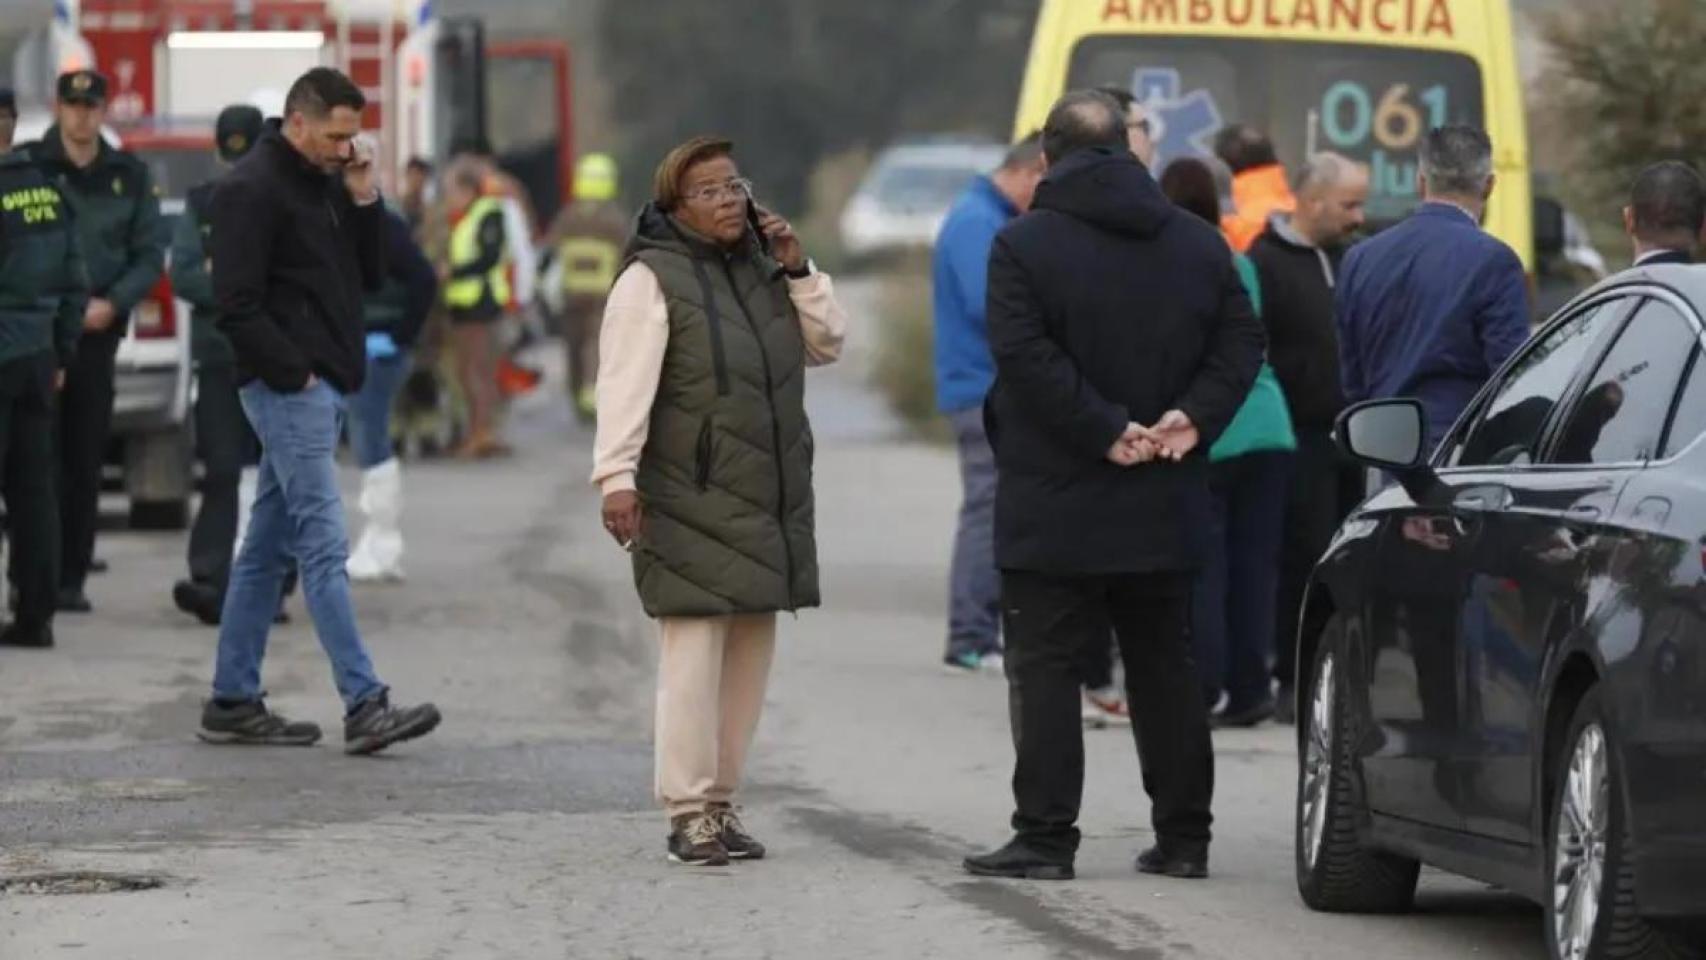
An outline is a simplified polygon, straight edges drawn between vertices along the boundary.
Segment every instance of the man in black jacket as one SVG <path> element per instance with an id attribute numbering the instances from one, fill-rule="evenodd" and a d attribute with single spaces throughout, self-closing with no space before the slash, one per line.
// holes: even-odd
<path id="1" fill-rule="evenodd" d="M 1137 860 L 1140 871 L 1180 877 L 1206 876 L 1213 766 L 1207 718 L 1188 644 L 1188 618 L 1208 493 L 1205 451 L 1229 424 L 1253 383 L 1263 359 L 1264 337 L 1224 241 L 1211 226 L 1177 212 L 1127 147 L 1123 113 L 1106 93 L 1071 92 L 1054 107 L 1043 132 L 1049 169 L 1030 212 L 1007 226 L 996 239 L 989 268 L 988 325 L 998 376 L 986 408 L 1000 476 L 996 522 L 997 565 L 1002 569 L 1006 662 L 1016 747 L 1014 840 L 996 852 L 966 859 L 966 869 L 980 875 L 1066 880 L 1072 876 L 1084 769 L 1077 657 L 1086 644 L 1111 621 L 1120 641 L 1145 787 L 1152 801 L 1156 845 Z"/>
<path id="2" fill-rule="evenodd" d="M 1314 567 L 1349 508 L 1356 471 L 1345 466 L 1331 437 L 1336 418 L 1344 407 L 1334 303 L 1337 275 L 1344 245 L 1364 223 L 1364 209 L 1370 185 L 1367 168 L 1337 154 L 1323 153 L 1308 157 L 1292 176 L 1297 209 L 1291 214 L 1274 214 L 1247 254 L 1257 269 L 1263 303 L 1262 318 L 1269 337 L 1269 358 L 1287 398 L 1298 442 L 1294 479 L 1287 492 L 1278 599 L 1275 674 L 1280 686 L 1275 715 L 1282 723 L 1293 720 L 1296 639 L 1304 593 Z"/>
<path id="3" fill-rule="evenodd" d="M 378 190 L 353 198 L 340 172 L 349 161 L 366 99 L 351 80 L 334 70 L 316 67 L 295 83 L 286 98 L 284 120 L 270 121 L 259 143 L 219 182 L 211 202 L 213 235 L 221 239 L 211 265 L 220 326 L 232 342 L 243 381 L 241 403 L 263 449 L 256 497 L 245 538 L 226 591 L 213 693 L 203 712 L 201 737 L 212 742 L 276 745 L 310 745 L 321 737 L 317 725 L 289 721 L 268 711 L 262 699 L 260 668 L 288 563 L 298 563 L 310 612 L 346 708 L 345 750 L 367 755 L 431 731 L 440 721 L 436 707 L 394 708 L 376 675 L 356 625 L 345 566 L 349 550 L 334 458 L 347 395 L 361 388 L 367 363 L 362 297 L 382 282 L 382 210 Z"/>

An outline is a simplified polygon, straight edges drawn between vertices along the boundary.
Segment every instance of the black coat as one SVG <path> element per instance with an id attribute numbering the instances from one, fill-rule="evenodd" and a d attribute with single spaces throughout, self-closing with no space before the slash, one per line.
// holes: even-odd
<path id="1" fill-rule="evenodd" d="M 1344 405 L 1335 310 L 1335 284 L 1342 251 L 1317 249 L 1293 243 L 1271 224 L 1256 240 L 1247 254 L 1257 270 L 1262 300 L 1262 318 L 1269 337 L 1268 358 L 1284 390 L 1296 428 L 1315 433 L 1330 432 Z"/>
<path id="2" fill-rule="evenodd" d="M 210 206 L 216 244 L 212 258 L 213 283 L 220 327 L 232 342 L 243 379 L 259 378 L 278 391 L 292 392 L 303 388 L 312 372 L 346 394 L 360 389 L 365 376 L 366 356 L 363 302 L 365 291 L 378 291 L 383 281 L 383 207 L 379 202 L 358 208 L 339 176 L 327 175 L 308 163 L 283 137 L 275 120 L 252 150 L 217 182 Z"/>
<path id="3" fill-rule="evenodd" d="M 1206 452 L 1240 408 L 1263 361 L 1264 334 L 1234 267 L 1230 247 L 1213 227 L 1169 204 L 1146 169 L 1125 151 L 1094 150 L 1071 155 L 1051 170 L 1038 189 L 1032 210 L 1003 229 L 993 247 L 989 270 L 987 319 L 998 376 L 986 407 L 999 473 L 996 515 L 997 563 L 1003 569 L 1069 575 L 1178 571 L 1196 568 L 1208 492 Z M 1150 426 L 1175 407 L 1187 413 L 1203 434 L 1197 452 L 1183 462 L 1120 468 L 1105 458 L 1130 421 Z"/>

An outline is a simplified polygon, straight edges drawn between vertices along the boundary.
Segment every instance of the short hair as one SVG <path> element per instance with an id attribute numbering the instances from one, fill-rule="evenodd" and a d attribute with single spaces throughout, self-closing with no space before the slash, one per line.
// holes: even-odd
<path id="1" fill-rule="evenodd" d="M 1650 165 L 1639 173 L 1632 186 L 1630 202 L 1636 237 L 1649 242 L 1687 235 L 1694 243 L 1706 225 L 1706 181 L 1696 169 L 1685 162 L 1672 160 Z"/>
<path id="2" fill-rule="evenodd" d="M 1340 154 L 1332 152 L 1319 152 L 1307 156 L 1292 174 L 1292 187 L 1294 195 L 1302 195 L 1316 189 L 1334 186 L 1360 168 L 1360 164 Z"/>
<path id="3" fill-rule="evenodd" d="M 1121 109 L 1122 113 L 1129 113 L 1132 107 L 1137 104 L 1137 98 L 1128 88 L 1118 85 L 1110 84 L 1095 88 L 1099 92 L 1105 94 L 1116 102 Z"/>
<path id="4" fill-rule="evenodd" d="M 1213 146 L 1214 152 L 1236 175 L 1258 167 L 1277 165 L 1279 161 L 1273 142 L 1265 133 L 1247 124 L 1237 123 L 1222 128 L 1215 137 Z"/>
<path id="5" fill-rule="evenodd" d="M 1428 184 L 1429 191 L 1438 194 L 1466 196 L 1477 196 L 1484 191 L 1493 174 L 1492 145 L 1489 135 L 1481 128 L 1466 124 L 1450 124 L 1430 130 L 1424 137 L 1420 149 L 1420 169 Z"/>
<path id="6" fill-rule="evenodd" d="M 1050 164 L 1055 164 L 1074 153 L 1089 149 L 1104 148 L 1128 151 L 1124 112 L 1116 100 L 1107 94 L 1096 90 L 1079 90 L 1067 93 L 1058 100 L 1049 113 L 1042 132 L 1043 151 Z"/>
<path id="7" fill-rule="evenodd" d="M 485 186 L 486 168 L 482 161 L 469 157 L 463 157 L 452 162 L 448 167 L 445 174 L 447 185 L 458 187 L 468 190 L 476 194 L 483 192 Z"/>
<path id="8" fill-rule="evenodd" d="M 421 173 L 429 176 L 433 173 L 434 167 L 430 161 L 423 157 L 417 155 L 410 157 L 406 163 L 406 168 L 408 171 Z"/>
<path id="9" fill-rule="evenodd" d="M 1161 190 L 1174 204 L 1218 228 L 1221 216 L 1219 193 L 1211 166 L 1202 160 L 1192 157 L 1183 157 L 1170 162 L 1163 172 L 1160 181 Z"/>
<path id="10" fill-rule="evenodd" d="M 730 139 L 714 136 L 696 136 L 670 150 L 657 167 L 654 177 L 653 198 L 658 208 L 666 212 L 673 211 L 682 201 L 682 181 L 691 167 L 708 160 L 732 156 L 735 147 Z"/>
<path id="11" fill-rule="evenodd" d="M 285 117 L 297 112 L 316 120 L 323 120 L 336 108 L 343 107 L 359 112 L 365 109 L 367 101 L 359 87 L 347 75 L 328 67 L 317 67 L 308 71 L 293 83 L 285 99 Z"/>
<path id="12" fill-rule="evenodd" d="M 1037 166 L 1043 157 L 1042 136 L 1040 131 L 1032 131 L 1011 146 L 1007 151 L 1000 165 L 1000 169 L 1011 171 L 1025 170 Z"/>

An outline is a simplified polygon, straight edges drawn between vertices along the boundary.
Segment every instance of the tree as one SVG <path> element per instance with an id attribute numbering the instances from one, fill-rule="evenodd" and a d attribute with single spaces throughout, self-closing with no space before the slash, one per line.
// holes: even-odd
<path id="1" fill-rule="evenodd" d="M 615 116 L 624 144 L 625 169 L 647 172 L 670 146 L 697 133 L 718 133 L 735 139 L 742 170 L 756 181 L 762 197 L 782 209 L 799 212 L 812 170 L 824 156 L 855 147 L 879 147 L 907 133 L 978 133 L 1006 139 L 1038 0 L 649 0 L 645 4 L 607 3 L 600 30 Z"/>
<path id="2" fill-rule="evenodd" d="M 1706 23 L 1706 0 L 1577 0 L 1571 8 L 1541 18 L 1544 39 L 1551 61 L 1536 104 L 1542 125 L 1553 127 L 1548 148 L 1566 155 L 1536 158 L 1565 173 L 1576 193 L 1602 211 L 1621 208 L 1630 184 L 1639 170 L 1658 160 L 1679 159 L 1699 165 L 1706 146 Z"/>

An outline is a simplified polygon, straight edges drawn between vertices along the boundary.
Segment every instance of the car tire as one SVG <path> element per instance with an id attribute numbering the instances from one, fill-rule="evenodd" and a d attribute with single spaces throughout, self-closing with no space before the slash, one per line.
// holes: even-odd
<path id="1" fill-rule="evenodd" d="M 1631 840 L 1621 789 L 1621 759 L 1614 740 L 1608 732 L 1600 693 L 1594 688 L 1578 704 L 1564 740 L 1554 746 L 1547 825 L 1544 919 L 1548 955 L 1556 960 L 1701 960 L 1706 954 L 1646 922 L 1635 910 L 1635 869 L 1625 855 Z M 1589 915 L 1579 916 L 1575 911 L 1579 903 L 1591 904 Z M 1572 863 L 1562 872 L 1558 865 L 1567 854 Z M 1573 886 L 1575 880 L 1587 880 L 1587 887 Z"/>
<path id="2" fill-rule="evenodd" d="M 1326 625 L 1300 697 L 1297 721 L 1300 737 L 1295 839 L 1296 878 L 1301 899 L 1315 911 L 1355 913 L 1397 913 L 1412 907 L 1420 868 L 1416 860 L 1368 848 L 1360 830 L 1364 816 L 1358 785 L 1356 714 L 1351 705 L 1353 689 L 1346 667 L 1350 662 L 1346 620 L 1336 615 Z"/>
<path id="3" fill-rule="evenodd" d="M 141 501 L 132 500 L 129 511 L 129 527 L 134 530 L 151 531 L 176 531 L 185 529 L 189 523 L 189 502 L 185 500 Z"/>

